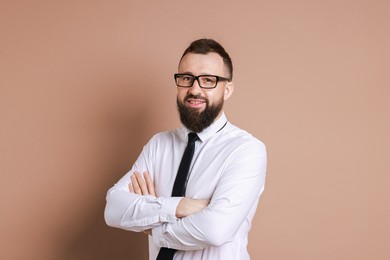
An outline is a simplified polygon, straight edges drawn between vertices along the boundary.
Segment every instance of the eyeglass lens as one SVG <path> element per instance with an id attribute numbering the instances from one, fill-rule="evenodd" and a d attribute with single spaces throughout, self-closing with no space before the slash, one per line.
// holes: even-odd
<path id="1" fill-rule="evenodd" d="M 198 84 L 203 88 L 215 88 L 218 80 L 216 76 L 212 76 L 206 75 L 196 77 L 192 75 L 178 75 L 176 78 L 176 82 L 178 86 L 187 87 L 191 87 L 196 79 L 198 80 Z"/>

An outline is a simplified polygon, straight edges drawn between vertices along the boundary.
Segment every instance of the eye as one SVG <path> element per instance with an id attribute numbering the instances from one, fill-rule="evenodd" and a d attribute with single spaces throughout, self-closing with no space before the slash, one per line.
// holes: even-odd
<path id="1" fill-rule="evenodd" d="M 189 75 L 183 75 L 182 78 L 182 80 L 187 81 L 191 81 L 193 77 Z"/>
<path id="2" fill-rule="evenodd" d="M 202 79 L 202 81 L 208 84 L 210 83 L 213 84 L 216 82 L 216 77 L 212 76 L 203 76 Z"/>

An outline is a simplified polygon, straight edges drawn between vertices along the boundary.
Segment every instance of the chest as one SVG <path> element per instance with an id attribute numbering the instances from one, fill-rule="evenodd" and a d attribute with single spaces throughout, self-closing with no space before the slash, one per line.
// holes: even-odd
<path id="1" fill-rule="evenodd" d="M 213 144 L 207 145 L 197 146 L 194 153 L 190 167 L 186 191 L 186 196 L 189 197 L 199 199 L 211 199 L 215 189 L 220 181 L 223 177 L 223 174 L 229 163 L 229 159 L 232 154 L 232 148 L 223 144 Z M 155 174 L 155 185 L 159 195 L 162 196 L 170 196 L 182 156 L 182 149 L 172 150 L 166 149 L 163 156 L 156 158 L 154 170 Z"/>

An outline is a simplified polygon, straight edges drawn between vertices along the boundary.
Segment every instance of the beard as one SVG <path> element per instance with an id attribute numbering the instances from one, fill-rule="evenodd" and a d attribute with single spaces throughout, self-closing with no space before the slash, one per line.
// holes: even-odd
<path id="1" fill-rule="evenodd" d="M 184 102 L 180 101 L 177 97 L 177 108 L 179 113 L 180 119 L 183 125 L 190 130 L 196 133 L 198 133 L 202 131 L 213 123 L 222 110 L 224 102 L 223 96 L 215 105 L 210 105 L 208 100 L 199 96 L 200 95 L 196 95 L 189 94 L 184 98 Z M 206 105 L 205 109 L 201 112 L 197 109 L 188 108 L 184 103 L 190 98 L 198 99 L 202 99 L 205 101 Z"/>

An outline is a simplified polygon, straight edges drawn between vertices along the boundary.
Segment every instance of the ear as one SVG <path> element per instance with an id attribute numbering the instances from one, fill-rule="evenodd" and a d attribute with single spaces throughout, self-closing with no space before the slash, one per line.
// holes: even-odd
<path id="1" fill-rule="evenodd" d="M 231 94 L 232 95 L 234 91 L 234 83 L 232 82 L 227 82 L 226 87 L 225 85 L 224 95 L 224 99 L 225 101 L 230 98 Z"/>

